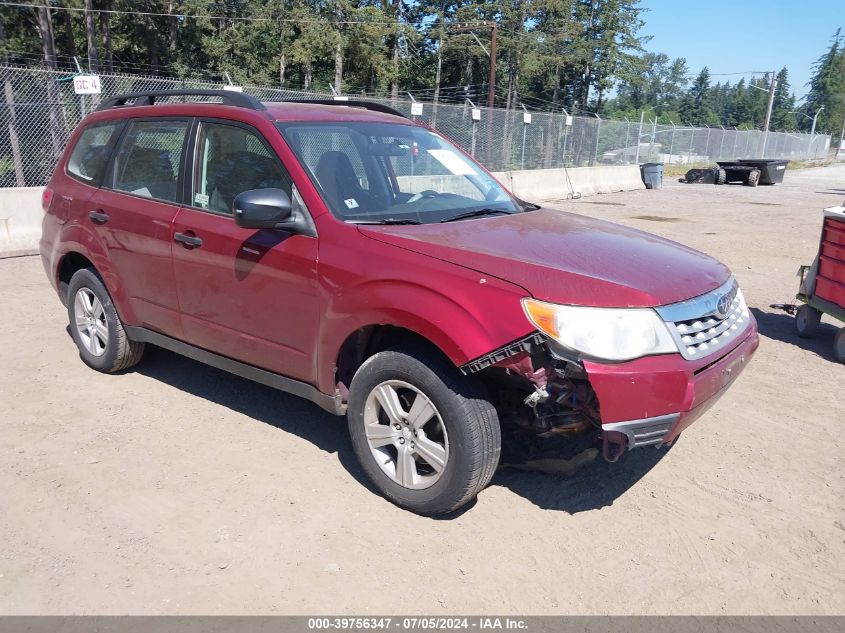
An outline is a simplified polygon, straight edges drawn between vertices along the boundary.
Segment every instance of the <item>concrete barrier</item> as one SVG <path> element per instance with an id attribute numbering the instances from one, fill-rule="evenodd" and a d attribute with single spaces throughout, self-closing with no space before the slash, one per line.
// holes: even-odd
<path id="1" fill-rule="evenodd" d="M 22 188 L 0 188 L 0 258 L 34 254 L 38 252 L 38 244 L 40 239 L 43 214 L 41 203 L 43 187 L 26 187 Z"/>
<path id="2" fill-rule="evenodd" d="M 400 191 L 407 192 L 417 192 L 425 190 L 431 190 L 439 192 L 448 192 L 460 194 L 471 198 L 478 197 L 479 191 L 464 176 L 458 175 L 424 175 L 420 176 L 397 176 L 397 181 Z"/>
<path id="3" fill-rule="evenodd" d="M 641 189 L 645 189 L 638 164 L 624 166 L 605 166 L 498 172 L 492 174 L 517 196 L 528 201 L 553 200 L 565 199 L 578 192 L 583 196 Z"/>

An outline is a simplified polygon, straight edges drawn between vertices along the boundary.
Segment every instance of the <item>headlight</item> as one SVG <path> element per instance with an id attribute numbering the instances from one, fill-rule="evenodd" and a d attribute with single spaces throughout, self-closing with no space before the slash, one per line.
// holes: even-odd
<path id="1" fill-rule="evenodd" d="M 617 361 L 628 360 L 648 355 L 678 352 L 677 347 L 663 322 L 654 310 L 647 308 L 628 309 L 587 307 L 560 305 L 524 298 L 522 304 L 528 319 L 541 331 L 565 347 L 598 359 Z"/>

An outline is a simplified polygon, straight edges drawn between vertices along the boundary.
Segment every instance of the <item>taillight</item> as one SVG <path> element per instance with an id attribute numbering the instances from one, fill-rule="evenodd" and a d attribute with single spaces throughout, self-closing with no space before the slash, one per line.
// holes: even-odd
<path id="1" fill-rule="evenodd" d="M 49 187 L 45 187 L 42 196 L 42 208 L 45 213 L 48 212 L 54 195 L 54 193 Z"/>

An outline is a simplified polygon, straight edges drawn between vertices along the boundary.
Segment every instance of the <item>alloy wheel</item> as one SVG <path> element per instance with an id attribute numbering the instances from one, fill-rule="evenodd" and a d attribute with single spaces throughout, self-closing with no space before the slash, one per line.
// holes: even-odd
<path id="1" fill-rule="evenodd" d="M 104 308 L 99 298 L 89 288 L 83 287 L 76 292 L 74 303 L 75 326 L 81 342 L 85 349 L 91 354 L 98 357 L 105 353 L 108 343 L 108 325 Z"/>
<path id="2" fill-rule="evenodd" d="M 378 384 L 370 393 L 365 404 L 364 421 L 366 438 L 373 456 L 380 467 L 395 483 L 410 489 L 423 489 L 434 485 L 442 475 L 449 460 L 449 439 L 442 418 L 431 400 L 419 388 L 400 380 L 390 380 Z"/>

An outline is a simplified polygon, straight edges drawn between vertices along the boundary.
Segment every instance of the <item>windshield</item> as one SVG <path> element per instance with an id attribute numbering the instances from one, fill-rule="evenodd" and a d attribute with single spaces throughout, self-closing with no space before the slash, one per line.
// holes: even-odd
<path id="1" fill-rule="evenodd" d="M 336 217 L 349 222 L 370 223 L 429 223 L 521 211 L 514 199 L 488 174 L 447 140 L 432 131 L 413 125 L 385 123 L 346 122 L 340 123 L 294 122 L 277 124 L 285 139 L 309 174 L 330 209 Z"/>

